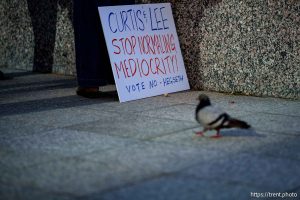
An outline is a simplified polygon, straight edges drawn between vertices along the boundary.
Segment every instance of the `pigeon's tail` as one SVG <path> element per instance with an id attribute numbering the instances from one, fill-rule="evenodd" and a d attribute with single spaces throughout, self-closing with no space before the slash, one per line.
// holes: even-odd
<path id="1" fill-rule="evenodd" d="M 228 126 L 234 128 L 232 127 L 238 128 L 247 129 L 251 127 L 250 125 L 243 121 L 237 119 L 232 118 L 228 120 L 230 121 L 229 122 Z"/>

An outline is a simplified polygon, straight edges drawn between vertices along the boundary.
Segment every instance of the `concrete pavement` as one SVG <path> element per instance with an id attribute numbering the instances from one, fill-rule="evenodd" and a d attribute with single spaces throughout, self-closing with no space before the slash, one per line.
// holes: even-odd
<path id="1" fill-rule="evenodd" d="M 265 192 L 278 192 L 300 196 L 300 101 L 295 100 L 241 96 L 199 91 L 189 91 L 171 94 L 167 97 L 159 96 L 120 104 L 116 99 L 85 99 L 75 95 L 76 82 L 74 77 L 50 74 L 36 74 L 24 71 L 1 69 L 14 76 L 13 80 L 0 81 L 0 199 L 40 199 L 71 199 L 138 200 L 143 199 L 147 200 L 160 199 L 164 200 L 207 199 L 251 199 L 258 195 L 269 195 Z M 227 110 L 231 115 L 247 121 L 253 126 L 253 130 L 244 130 L 232 129 L 221 132 L 224 137 L 220 139 L 213 139 L 206 137 L 195 138 L 193 132 L 201 129 L 194 119 L 194 111 L 197 104 L 197 97 L 200 92 L 208 94 L 213 102 Z M 107 86 L 103 90 L 113 90 L 114 86 Z"/>

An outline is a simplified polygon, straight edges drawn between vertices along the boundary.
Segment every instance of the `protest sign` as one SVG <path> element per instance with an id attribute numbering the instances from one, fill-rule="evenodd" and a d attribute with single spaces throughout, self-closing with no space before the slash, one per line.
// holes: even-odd
<path id="1" fill-rule="evenodd" d="M 160 3 L 158 4 L 145 4 L 135 5 L 98 7 L 111 64 L 120 102 L 124 102 L 162 94 L 170 93 L 190 89 L 189 85 L 180 48 L 170 3 Z"/>

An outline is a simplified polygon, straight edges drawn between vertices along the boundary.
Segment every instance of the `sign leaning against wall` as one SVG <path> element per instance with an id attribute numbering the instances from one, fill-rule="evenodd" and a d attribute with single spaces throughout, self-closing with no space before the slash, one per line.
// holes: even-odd
<path id="1" fill-rule="evenodd" d="M 146 4 L 134 5 L 116 6 L 98 7 L 99 12 L 109 55 L 112 69 L 120 101 L 124 102 L 154 96 L 169 93 L 181 91 L 190 89 L 185 69 L 176 29 L 172 13 L 171 4 L 167 3 L 160 3 L 158 4 Z"/>

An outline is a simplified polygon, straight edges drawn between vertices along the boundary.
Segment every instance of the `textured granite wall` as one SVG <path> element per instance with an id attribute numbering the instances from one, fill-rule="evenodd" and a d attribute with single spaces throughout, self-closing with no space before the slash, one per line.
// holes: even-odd
<path id="1" fill-rule="evenodd" d="M 136 0 L 140 3 L 147 3 L 168 2 L 172 3 L 175 20 L 188 75 L 192 88 L 240 94 L 263 96 L 271 96 L 300 99 L 300 0 L 204 0 L 194 1 L 182 0 L 178 1 L 172 0 L 168 1 L 156 0 Z M 0 5 L 0 29 L 1 33 L 0 44 L 0 65 L 4 66 L 31 69 L 40 63 L 48 63 L 50 67 L 54 66 L 52 71 L 65 74 L 75 74 L 74 49 L 72 25 L 70 19 L 72 5 L 70 0 L 50 0 L 46 1 L 32 0 L 1 0 Z M 34 56 L 34 47 L 42 51 Z"/>
<path id="2" fill-rule="evenodd" d="M 178 1 L 172 0 L 173 9 L 177 24 L 177 29 L 184 57 L 190 83 L 195 89 L 200 89 L 251 95 L 296 98 L 300 98 L 300 0 L 212 0 L 192 1 L 184 0 Z M 144 2 L 169 2 L 167 1 L 153 0 Z"/>
<path id="3" fill-rule="evenodd" d="M 1 0 L 0 5 L 0 34 L 1 32 L 0 43 L 1 47 L 0 52 L 0 66 L 5 67 L 24 69 L 31 70 L 43 67 L 45 72 L 51 70 L 55 73 L 74 75 L 75 73 L 75 60 L 73 34 L 73 29 L 71 21 L 72 13 L 72 0 Z"/>

